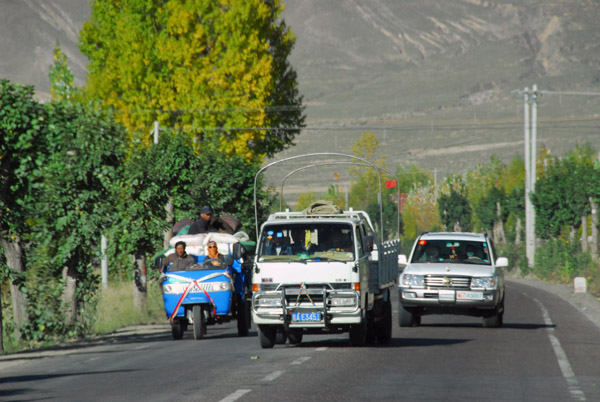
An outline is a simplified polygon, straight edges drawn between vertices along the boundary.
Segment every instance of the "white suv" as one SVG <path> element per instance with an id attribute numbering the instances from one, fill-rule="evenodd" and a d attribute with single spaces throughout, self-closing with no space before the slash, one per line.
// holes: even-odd
<path id="1" fill-rule="evenodd" d="M 409 259 L 404 255 L 399 255 L 399 265 L 407 265 L 399 276 L 398 286 L 399 294 L 398 322 L 401 328 L 420 324 L 421 316 L 431 314 L 453 314 L 483 317 L 483 327 L 499 327 L 503 324 L 504 304 L 504 276 L 502 268 L 508 266 L 508 260 L 504 257 L 498 258 L 491 239 L 486 234 L 449 232 L 424 232 L 415 241 Z"/>

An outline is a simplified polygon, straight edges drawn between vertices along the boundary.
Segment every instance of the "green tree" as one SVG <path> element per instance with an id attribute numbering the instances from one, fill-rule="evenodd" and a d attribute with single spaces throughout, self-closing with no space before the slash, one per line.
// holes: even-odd
<path id="1" fill-rule="evenodd" d="M 43 163 L 45 134 L 44 129 L 47 125 L 47 113 L 43 106 L 33 99 L 34 91 L 33 87 L 13 84 L 7 80 L 0 80 L 0 239 L 9 271 L 2 274 L 3 280 L 9 277 L 15 326 L 15 338 L 20 339 L 22 327 L 27 323 L 26 298 L 23 291 L 25 276 L 24 252 L 22 245 L 23 236 L 28 230 L 28 207 L 35 200 L 34 189 L 40 179 L 40 167 Z"/>
<path id="2" fill-rule="evenodd" d="M 228 156 L 235 155 L 256 161 L 289 147 L 304 122 L 302 99 L 298 92 L 296 74 L 287 60 L 296 39 L 280 17 L 282 6 L 278 0 L 218 0 L 132 0 L 119 2 L 99 0 L 92 3 L 92 16 L 83 26 L 80 38 L 80 50 L 90 58 L 87 91 L 110 107 L 119 111 L 117 118 L 131 130 L 149 131 L 153 121 L 159 120 L 161 127 L 179 128 L 197 139 L 203 150 L 209 148 L 222 151 Z"/>
<path id="3" fill-rule="evenodd" d="M 590 213 L 589 198 L 598 195 L 597 182 L 598 184 L 597 171 L 594 166 L 594 153 L 588 145 L 584 147 L 578 147 L 564 158 L 552 160 L 547 169 L 536 182 L 535 189 L 532 199 L 536 213 L 536 234 L 542 238 L 558 237 L 564 226 L 579 227 L 581 223 L 581 217 Z"/>
<path id="4" fill-rule="evenodd" d="M 83 303 L 93 292 L 97 283 L 92 270 L 92 261 L 100 255 L 99 240 L 102 232 L 113 222 L 109 219 L 115 215 L 114 202 L 110 196 L 113 183 L 117 180 L 124 155 L 124 135 L 122 130 L 110 117 L 99 110 L 65 102 L 47 104 L 48 117 L 46 122 L 47 130 L 45 142 L 47 161 L 39 167 L 43 180 L 41 195 L 34 204 L 36 229 L 32 239 L 47 263 L 47 269 L 54 270 L 55 276 L 64 278 L 65 286 L 62 301 L 66 327 L 77 324 L 77 318 L 83 315 Z"/>
<path id="5" fill-rule="evenodd" d="M 53 101 L 70 100 L 74 91 L 74 76 L 68 65 L 67 56 L 62 51 L 59 44 L 57 43 L 54 49 L 53 54 L 54 64 L 50 66 L 49 76 L 50 82 L 50 91 Z"/>
<path id="6" fill-rule="evenodd" d="M 396 175 L 399 181 L 398 186 L 401 193 L 406 194 L 419 187 L 424 187 L 433 184 L 434 180 L 433 175 L 431 172 L 426 171 L 416 164 L 411 163 L 405 168 L 399 165 L 396 170 Z"/>
<path id="7" fill-rule="evenodd" d="M 465 192 L 464 180 L 459 176 L 447 178 L 447 184 L 449 188 L 449 192 L 442 194 L 438 200 L 438 209 L 442 223 L 447 230 L 470 231 L 472 226 L 472 210 Z"/>

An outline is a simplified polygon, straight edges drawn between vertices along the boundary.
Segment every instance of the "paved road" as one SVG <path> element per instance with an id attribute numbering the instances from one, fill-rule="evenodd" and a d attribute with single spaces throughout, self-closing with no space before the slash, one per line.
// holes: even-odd
<path id="1" fill-rule="evenodd" d="M 83 345 L 45 352 L 0 357 L 0 400 L 15 401 L 46 400 L 69 401 L 263 401 L 268 400 L 301 401 L 416 401 L 593 401 L 600 400 L 600 327 L 585 316 L 583 307 L 571 304 L 555 294 L 511 280 L 507 285 L 505 324 L 501 329 L 482 329 L 480 319 L 456 316 L 426 316 L 420 327 L 400 329 L 395 322 L 392 345 L 350 348 L 346 335 L 310 336 L 299 346 L 279 345 L 270 350 L 261 350 L 255 329 L 248 338 L 238 338 L 235 324 L 210 327 L 206 340 L 195 341 L 189 331 L 182 341 L 172 341 L 167 326 L 136 328 Z"/>

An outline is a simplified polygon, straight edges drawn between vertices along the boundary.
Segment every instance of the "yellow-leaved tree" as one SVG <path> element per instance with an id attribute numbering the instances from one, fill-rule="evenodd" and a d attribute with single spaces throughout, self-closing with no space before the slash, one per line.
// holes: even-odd
<path id="1" fill-rule="evenodd" d="M 116 110 L 116 119 L 128 127 L 131 133 L 144 133 L 144 141 L 150 142 L 149 133 L 155 120 L 162 127 L 188 133 L 202 149 L 209 147 L 231 155 L 239 155 L 251 161 L 258 161 L 290 146 L 304 123 L 302 99 L 297 89 L 297 77 L 287 60 L 296 39 L 280 17 L 282 6 L 279 0 L 97 0 L 92 3 L 92 17 L 84 24 L 80 37 L 80 49 L 90 58 L 86 94 L 102 100 L 103 104 Z"/>

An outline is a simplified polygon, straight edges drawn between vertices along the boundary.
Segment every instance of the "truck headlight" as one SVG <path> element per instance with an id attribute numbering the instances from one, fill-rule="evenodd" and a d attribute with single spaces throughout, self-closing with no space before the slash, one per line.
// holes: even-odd
<path id="1" fill-rule="evenodd" d="M 403 286 L 414 287 L 423 287 L 424 285 L 424 277 L 423 275 L 403 274 L 401 280 L 401 282 Z"/>
<path id="2" fill-rule="evenodd" d="M 495 288 L 497 283 L 497 278 L 493 276 L 489 277 L 476 277 L 472 278 L 471 283 L 471 287 L 474 288 Z"/>
<path id="3" fill-rule="evenodd" d="M 356 298 L 354 297 L 332 297 L 330 300 L 330 304 L 333 308 L 333 306 L 339 307 L 346 306 L 355 306 L 356 302 Z"/>
<path id="4" fill-rule="evenodd" d="M 261 297 L 257 299 L 257 303 L 258 307 L 280 307 L 282 306 L 280 298 L 266 297 Z"/>

